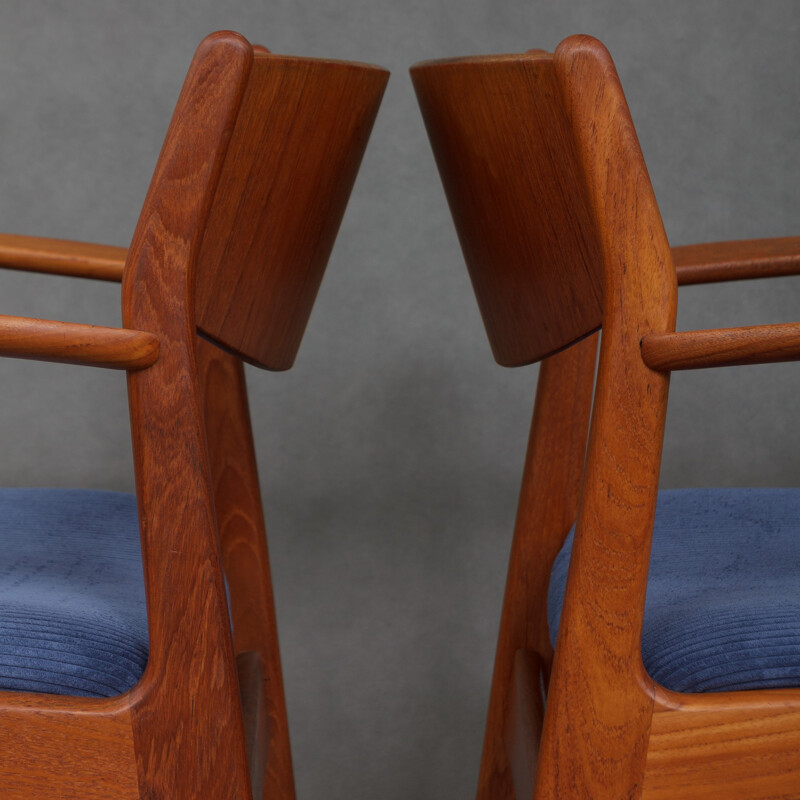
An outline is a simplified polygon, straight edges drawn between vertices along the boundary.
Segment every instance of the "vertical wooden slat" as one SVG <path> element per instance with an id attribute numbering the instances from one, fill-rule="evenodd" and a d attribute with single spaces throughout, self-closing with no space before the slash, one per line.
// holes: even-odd
<path id="1" fill-rule="evenodd" d="M 508 724 L 510 687 L 515 655 L 522 648 L 538 653 L 545 679 L 549 676 L 552 653 L 547 622 L 547 592 L 552 564 L 576 516 L 591 403 L 598 335 L 594 335 L 545 361 L 541 364 L 509 563 L 496 655 L 479 782 L 478 800 L 497 800 L 514 797 L 504 735 Z"/>
<path id="2" fill-rule="evenodd" d="M 255 651 L 261 657 L 270 734 L 265 769 L 263 797 L 290 800 L 294 797 L 294 784 L 278 637 L 264 519 L 251 426 L 243 365 L 235 356 L 225 353 L 206 341 L 198 339 L 198 375 L 201 389 L 217 520 L 232 609 L 234 646 L 237 653 Z"/>

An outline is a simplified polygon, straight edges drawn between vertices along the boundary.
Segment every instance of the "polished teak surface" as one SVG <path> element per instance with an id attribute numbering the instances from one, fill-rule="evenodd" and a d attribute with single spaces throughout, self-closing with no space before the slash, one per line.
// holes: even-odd
<path id="1" fill-rule="evenodd" d="M 0 317 L 0 354 L 127 369 L 131 423 L 149 623 L 150 655 L 144 676 L 129 693 L 103 700 L 0 692 L 0 793 L 11 800 L 36 798 L 161 798 L 165 800 L 268 797 L 292 800 L 294 789 L 268 557 L 241 357 L 274 369 L 291 365 L 385 86 L 388 73 L 372 66 L 274 56 L 230 32 L 207 37 L 196 52 L 175 111 L 129 250 L 5 235 L 0 238 L 0 266 L 122 282 L 123 329 Z M 260 310 L 293 297 L 278 323 L 262 318 Z M 270 231 L 270 248 L 262 254 L 261 226 Z M 231 630 L 223 575 L 228 578 L 233 626 Z M 201 333 L 232 352 L 228 353 L 197 337 Z"/>
<path id="2" fill-rule="evenodd" d="M 412 78 L 495 357 L 504 365 L 542 359 L 504 600 L 478 788 L 478 800 L 682 798 L 800 798 L 800 690 L 730 692 L 711 695 L 670 693 L 652 681 L 641 663 L 641 632 L 670 370 L 794 359 L 800 357 L 800 324 L 675 333 L 677 285 L 800 273 L 800 238 L 721 243 L 670 249 L 620 83 L 609 54 L 597 40 L 579 35 L 563 41 L 555 51 L 426 62 L 411 68 Z M 556 650 L 551 649 L 545 611 L 550 569 L 573 523 L 577 526 Z M 596 368 L 596 328 L 603 327 Z"/>

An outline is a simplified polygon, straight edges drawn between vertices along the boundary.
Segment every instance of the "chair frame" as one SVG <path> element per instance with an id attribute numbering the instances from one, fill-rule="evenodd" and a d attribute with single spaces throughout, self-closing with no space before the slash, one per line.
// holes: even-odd
<path id="1" fill-rule="evenodd" d="M 130 249 L 9 235 L 0 235 L 0 267 L 122 282 L 122 329 L 0 316 L 0 355 L 126 369 L 148 614 L 150 654 L 143 678 L 127 693 L 106 699 L 0 692 L 0 782 L 4 798 L 214 798 L 294 798 L 294 785 L 269 562 L 242 358 L 273 370 L 291 367 L 389 75 L 373 66 L 276 56 L 228 31 L 205 38 L 189 68 Z M 295 315 L 278 331 L 253 328 L 257 308 L 242 322 L 242 303 L 261 303 L 264 263 L 296 292 L 287 299 Z M 301 199 L 320 193 L 319 206 L 307 201 L 302 220 L 275 241 L 282 260 L 257 248 L 260 228 L 292 210 L 285 192 L 273 200 L 270 193 L 290 174 Z M 263 160 L 265 115 L 291 158 L 294 147 L 307 146 L 314 167 L 275 163 L 274 146 Z M 219 239 L 234 230 L 252 244 L 251 252 L 235 262 L 213 257 Z M 274 101 L 293 81 L 311 97 L 310 108 Z M 248 298 L 209 311 L 210 294 L 224 295 L 241 283 Z M 336 109 L 314 99 L 328 90 L 325 75 L 335 75 Z M 313 133 L 289 136 L 296 115 L 307 132 L 309 113 L 314 117 Z M 223 219 L 232 204 L 244 218 Z M 271 169 L 266 179 L 255 169 L 262 164 Z M 230 619 L 223 575 L 229 580 Z"/>
<path id="2" fill-rule="evenodd" d="M 675 333 L 677 285 L 800 274 L 800 237 L 670 248 L 615 68 L 605 47 L 588 36 L 566 38 L 555 51 L 426 62 L 411 68 L 412 77 L 495 356 L 501 364 L 516 365 L 542 359 L 506 584 L 477 795 L 479 800 L 594 798 L 800 798 L 800 689 L 688 694 L 667 691 L 646 674 L 641 657 L 641 634 L 670 370 L 800 359 L 800 324 Z M 546 610 L 550 570 L 573 523 L 576 530 L 555 654 L 550 644 Z M 571 305 L 548 300 L 547 290 L 570 281 Z M 566 247 L 576 265 L 548 274 Z M 596 283 L 581 274 L 581 266 L 603 278 L 599 303 Z M 538 294 L 528 288 L 535 281 L 548 282 Z M 595 385 L 598 328 L 603 323 Z M 481 205 L 481 194 L 491 198 L 492 211 Z M 559 210 L 565 196 L 572 209 Z"/>

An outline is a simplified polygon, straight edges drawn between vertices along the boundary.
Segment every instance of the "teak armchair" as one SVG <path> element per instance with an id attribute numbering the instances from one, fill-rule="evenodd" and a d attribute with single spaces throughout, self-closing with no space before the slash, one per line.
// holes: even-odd
<path id="1" fill-rule="evenodd" d="M 166 800 L 268 797 L 292 800 L 294 790 L 270 577 L 242 361 L 278 371 L 292 366 L 389 74 L 367 65 L 273 55 L 231 32 L 206 37 L 191 63 L 129 250 L 15 236 L 0 236 L 0 264 L 7 267 L 122 282 L 123 329 L 0 316 L 0 354 L 127 370 L 137 496 L 60 490 L 9 490 L 1 496 L 5 552 L 19 544 L 25 555 L 0 565 L 0 579 L 13 572 L 31 591 L 16 594 L 0 582 L 0 794 L 4 798 L 162 798 Z M 65 576 L 47 581 L 63 557 Z"/>
<path id="2" fill-rule="evenodd" d="M 657 493 L 670 370 L 800 359 L 800 324 L 675 332 L 677 285 L 800 273 L 800 238 L 670 248 L 616 71 L 606 49 L 593 38 L 579 36 L 566 39 L 555 51 L 426 62 L 412 67 L 411 74 L 495 358 L 508 367 L 542 360 L 506 586 L 478 790 L 478 800 L 670 798 L 800 798 L 800 493 L 796 490 L 685 490 Z M 594 387 L 598 334 L 603 329 Z"/>

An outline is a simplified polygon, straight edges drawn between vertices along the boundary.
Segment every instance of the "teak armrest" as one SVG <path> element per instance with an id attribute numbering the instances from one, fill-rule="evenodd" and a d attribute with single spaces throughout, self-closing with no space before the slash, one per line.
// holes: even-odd
<path id="1" fill-rule="evenodd" d="M 685 285 L 738 280 L 785 276 L 800 274 L 800 236 L 779 238 L 718 242 L 675 247 L 671 251 L 679 285 Z"/>
<path id="2" fill-rule="evenodd" d="M 101 280 L 120 283 L 127 253 L 126 248 L 45 238 L 4 234 L 0 234 L 0 267 L 11 269 Z"/>
<path id="3" fill-rule="evenodd" d="M 644 337 L 641 343 L 642 358 L 647 366 L 656 371 L 664 372 L 673 370 L 783 362 L 800 359 L 800 323 L 783 324 L 651 334 Z"/>
<path id="4" fill-rule="evenodd" d="M 147 368 L 157 360 L 159 351 L 159 338 L 147 332 L 82 324 L 0 315 L 0 356 L 118 369 L 137 370 Z"/>

